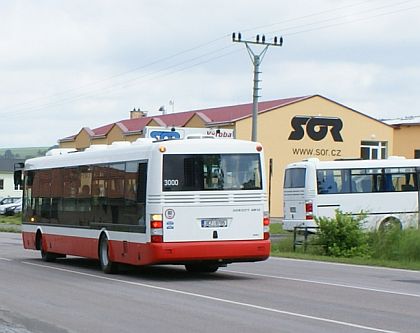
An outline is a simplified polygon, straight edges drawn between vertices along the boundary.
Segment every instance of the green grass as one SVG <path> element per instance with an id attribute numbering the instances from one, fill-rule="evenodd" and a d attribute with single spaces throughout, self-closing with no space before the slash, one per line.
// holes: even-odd
<path id="1" fill-rule="evenodd" d="M 371 258 L 357 257 L 349 258 L 325 256 L 316 254 L 316 246 L 309 245 L 307 248 L 307 252 L 305 253 L 302 246 L 298 246 L 295 252 L 293 252 L 293 235 L 291 232 L 290 236 L 278 241 L 272 241 L 271 256 L 296 259 L 311 260 L 329 262 L 342 263 L 347 264 L 362 265 L 384 267 L 414 270 L 420 270 L 420 261 L 416 260 L 405 260 L 400 258 L 397 260 L 390 260 L 382 258 Z"/>
<path id="2" fill-rule="evenodd" d="M 17 233 L 21 231 L 20 224 L 21 226 L 21 214 L 17 214 L 13 216 L 8 216 L 0 215 L 0 232 L 17 232 Z"/>
<path id="3" fill-rule="evenodd" d="M 5 225 L 21 225 L 21 214 L 17 214 L 13 216 L 8 216 L 0 215 L 0 226 Z"/>
<path id="4" fill-rule="evenodd" d="M 283 230 L 282 225 L 281 223 L 273 223 L 271 224 L 270 225 L 270 234 L 284 234 L 289 232 Z"/>
<path id="5" fill-rule="evenodd" d="M 7 232 L 20 233 L 21 231 L 21 229 L 16 226 L 9 226 L 1 225 L 0 223 L 0 232 Z"/>

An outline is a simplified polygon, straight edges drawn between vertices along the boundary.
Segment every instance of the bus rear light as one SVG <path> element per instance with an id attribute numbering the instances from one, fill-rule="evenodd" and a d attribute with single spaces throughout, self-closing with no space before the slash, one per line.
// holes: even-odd
<path id="1" fill-rule="evenodd" d="M 151 221 L 162 221 L 163 219 L 163 218 L 162 214 L 152 214 L 150 218 Z"/>
<path id="2" fill-rule="evenodd" d="M 305 201 L 305 206 L 306 220 L 313 220 L 313 205 L 312 201 L 307 201 L 306 203 Z"/>
<path id="3" fill-rule="evenodd" d="M 269 217 L 264 217 L 263 221 L 263 225 L 265 226 L 269 226 L 270 225 L 270 221 Z"/>
<path id="4" fill-rule="evenodd" d="M 151 228 L 154 229 L 159 229 L 163 228 L 163 222 L 161 221 L 151 221 Z"/>
<path id="5" fill-rule="evenodd" d="M 270 237 L 269 230 L 270 220 L 268 212 L 264 212 L 263 221 L 263 226 L 264 240 L 268 240 Z"/>
<path id="6" fill-rule="evenodd" d="M 151 242 L 154 243 L 162 243 L 163 241 L 163 236 L 161 235 L 152 235 L 151 238 Z"/>
<path id="7" fill-rule="evenodd" d="M 161 214 L 152 214 L 151 217 L 150 222 L 150 226 L 151 242 L 154 243 L 162 243 L 163 241 L 163 219 Z"/>
<path id="8" fill-rule="evenodd" d="M 259 145 L 256 146 L 256 150 L 259 152 L 261 152 L 263 149 L 262 145 L 257 144 Z"/>

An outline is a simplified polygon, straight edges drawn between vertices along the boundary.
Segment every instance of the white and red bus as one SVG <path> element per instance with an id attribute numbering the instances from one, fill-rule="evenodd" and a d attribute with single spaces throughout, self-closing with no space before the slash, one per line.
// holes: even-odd
<path id="1" fill-rule="evenodd" d="M 420 174 L 420 160 L 397 157 L 386 159 L 321 161 L 315 158 L 289 164 L 286 168 L 284 182 L 284 215 L 283 226 L 285 230 L 293 231 L 295 227 L 306 227 L 311 228 L 318 227 L 313 217 L 334 217 L 336 210 L 355 215 L 359 215 L 363 212 L 366 216 L 364 227 L 372 230 L 385 228 L 392 224 L 396 225 L 401 228 L 416 227 L 420 224 L 419 206 L 420 196 L 419 188 Z"/>
<path id="2" fill-rule="evenodd" d="M 41 250 L 42 258 L 47 261 L 70 255 L 99 259 L 102 268 L 105 273 L 117 272 L 118 263 L 137 265 L 170 264 L 183 264 L 189 272 L 214 272 L 221 266 L 236 262 L 253 262 L 267 259 L 270 252 L 269 221 L 262 146 L 258 143 L 248 141 L 204 138 L 182 140 L 156 141 L 152 139 L 140 139 L 132 143 L 127 142 L 93 146 L 82 152 L 59 150 L 51 151 L 48 156 L 26 160 L 23 170 L 24 196 L 22 231 L 24 248 Z M 15 178 L 19 180 L 22 171 L 16 171 Z"/>

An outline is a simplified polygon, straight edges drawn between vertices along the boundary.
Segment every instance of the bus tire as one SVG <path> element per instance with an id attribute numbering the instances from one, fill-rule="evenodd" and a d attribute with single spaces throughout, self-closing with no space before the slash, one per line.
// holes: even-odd
<path id="1" fill-rule="evenodd" d="M 114 274 L 118 272 L 118 264 L 114 262 L 112 262 L 109 258 L 109 243 L 108 238 L 104 235 L 103 234 L 100 238 L 99 245 L 99 259 L 101 267 L 104 273 L 109 274 Z"/>
<path id="2" fill-rule="evenodd" d="M 53 262 L 57 259 L 57 255 L 53 253 L 46 251 L 44 244 L 42 240 L 42 234 L 39 230 L 36 236 L 36 247 L 39 251 L 40 250 L 42 260 L 46 262 Z"/>
<path id="3" fill-rule="evenodd" d="M 219 267 L 219 265 L 218 264 L 200 263 L 195 263 L 193 264 L 186 264 L 185 267 L 188 272 L 193 273 L 213 273 L 217 271 Z"/>
<path id="4" fill-rule="evenodd" d="M 387 218 L 383 221 L 381 223 L 379 227 L 379 231 L 384 232 L 386 232 L 395 229 L 402 229 L 402 225 L 400 221 L 396 218 L 394 217 L 391 217 Z"/>

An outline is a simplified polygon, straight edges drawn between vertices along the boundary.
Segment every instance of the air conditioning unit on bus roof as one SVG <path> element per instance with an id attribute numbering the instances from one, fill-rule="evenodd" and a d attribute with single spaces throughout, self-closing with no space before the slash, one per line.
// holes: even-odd
<path id="1" fill-rule="evenodd" d="M 309 157 L 311 158 L 303 159 L 303 161 L 305 161 L 315 163 L 316 163 L 320 162 L 319 158 Z"/>
<path id="2" fill-rule="evenodd" d="M 136 139 L 133 143 L 132 141 L 132 144 L 145 144 L 152 143 L 158 141 L 154 138 L 140 138 Z"/>
<path id="3" fill-rule="evenodd" d="M 77 152 L 77 149 L 73 148 L 55 148 L 46 152 L 45 156 L 55 156 L 62 155 L 66 154 L 73 153 Z"/>
<path id="4" fill-rule="evenodd" d="M 396 160 L 407 159 L 403 156 L 388 156 L 388 158 L 386 159 L 392 160 Z"/>
<path id="5" fill-rule="evenodd" d="M 127 141 L 114 141 L 109 147 L 109 148 L 113 148 L 126 147 L 131 145 L 131 142 Z"/>
<path id="6" fill-rule="evenodd" d="M 212 135 L 195 134 L 190 134 L 185 137 L 185 139 L 214 139 L 216 138 Z"/>

